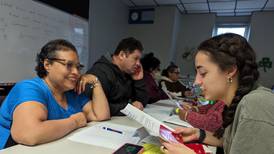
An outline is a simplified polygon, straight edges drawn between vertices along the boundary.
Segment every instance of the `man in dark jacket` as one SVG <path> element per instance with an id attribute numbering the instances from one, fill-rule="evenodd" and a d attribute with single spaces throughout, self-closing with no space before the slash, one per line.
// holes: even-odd
<path id="1" fill-rule="evenodd" d="M 115 51 L 112 55 L 108 53 L 100 58 L 97 62 L 95 62 L 91 69 L 86 72 L 97 76 L 101 83 L 108 100 L 110 108 L 111 116 L 124 115 L 119 111 L 122 109 L 129 103 L 138 108 L 142 111 L 148 100 L 145 84 L 143 80 L 143 70 L 140 61 L 143 49 L 142 43 L 134 38 L 130 37 L 122 40 L 118 45 Z"/>

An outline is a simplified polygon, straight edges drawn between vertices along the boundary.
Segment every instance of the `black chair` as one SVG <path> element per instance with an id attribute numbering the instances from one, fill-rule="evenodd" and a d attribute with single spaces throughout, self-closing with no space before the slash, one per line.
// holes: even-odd
<path id="1" fill-rule="evenodd" d="M 3 102 L 5 97 L 4 96 L 0 96 L 0 108 L 2 104 L 2 102 Z"/>
<path id="2" fill-rule="evenodd" d="M 0 108 L 4 99 L 4 96 L 2 96 L 4 93 L 4 88 L 1 88 L 0 86 Z"/>
<path id="3" fill-rule="evenodd" d="M 16 83 L 0 83 L 0 106 L 1 106 L 5 98 L 8 94 L 15 84 Z"/>
<path id="4" fill-rule="evenodd" d="M 224 149 L 221 147 L 217 147 L 216 152 L 216 154 L 224 154 Z"/>

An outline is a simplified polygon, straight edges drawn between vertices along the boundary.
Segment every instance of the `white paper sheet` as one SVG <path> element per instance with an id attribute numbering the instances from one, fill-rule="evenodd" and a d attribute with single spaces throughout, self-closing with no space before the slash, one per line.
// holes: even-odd
<path id="1" fill-rule="evenodd" d="M 163 120 L 168 118 L 173 111 L 173 107 L 159 106 L 160 105 L 147 104 L 145 108 L 144 107 L 144 112 L 157 119 L 161 121 L 163 121 Z"/>
<path id="2" fill-rule="evenodd" d="M 121 125 L 109 123 L 110 122 L 103 122 L 81 131 L 72 135 L 72 136 L 68 138 L 73 141 L 98 146 L 100 146 L 112 149 L 116 149 L 122 146 L 123 144 L 128 143 L 136 144 L 139 142 L 140 138 L 135 136 L 137 128 Z M 107 130 L 106 128 L 110 128 L 115 131 L 113 131 Z M 121 132 L 123 133 L 118 133 Z"/>
<path id="3" fill-rule="evenodd" d="M 165 122 L 178 125 L 186 127 L 194 127 L 192 125 L 187 122 L 184 121 L 180 119 L 178 115 L 173 115 L 169 117 L 165 119 L 164 118 L 164 122 Z"/>
<path id="4" fill-rule="evenodd" d="M 166 99 L 164 100 L 160 100 L 153 104 L 161 106 L 173 107 L 176 107 L 176 104 L 172 101 L 174 100 Z"/>
<path id="5" fill-rule="evenodd" d="M 150 134 L 151 135 L 155 136 L 159 136 L 160 125 L 163 125 L 171 130 L 173 130 L 173 129 L 165 125 L 165 124 L 149 115 L 133 106 L 130 104 L 128 104 L 121 112 L 128 116 L 129 117 L 135 120 L 144 126 Z"/>

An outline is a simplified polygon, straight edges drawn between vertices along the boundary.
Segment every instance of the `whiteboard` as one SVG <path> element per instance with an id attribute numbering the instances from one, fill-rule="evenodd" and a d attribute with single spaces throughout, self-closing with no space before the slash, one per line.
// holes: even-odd
<path id="1" fill-rule="evenodd" d="M 34 69 L 36 65 L 35 61 L 37 53 L 39 53 L 41 48 L 50 40 L 62 38 L 71 41 L 77 48 L 80 58 L 81 63 L 83 63 L 86 67 L 88 63 L 88 21 L 83 19 L 58 10 L 38 2 L 30 0 L 0 0 L 0 82 L 14 82 L 36 76 L 36 73 Z"/>

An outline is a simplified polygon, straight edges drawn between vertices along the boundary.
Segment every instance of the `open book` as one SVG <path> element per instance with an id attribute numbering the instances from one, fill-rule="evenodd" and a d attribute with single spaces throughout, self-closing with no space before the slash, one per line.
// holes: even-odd
<path id="1" fill-rule="evenodd" d="M 150 134 L 150 135 L 157 136 L 168 142 L 174 142 L 184 144 L 183 137 L 179 134 L 174 133 L 174 129 L 166 125 L 162 122 L 149 115 L 138 109 L 130 104 L 128 104 L 121 112 L 128 116 L 128 117 L 133 119 L 135 120 L 145 127 L 146 129 Z M 198 144 L 192 143 L 190 144 L 185 144 L 187 146 L 199 154 L 205 154 L 202 144 Z"/>

